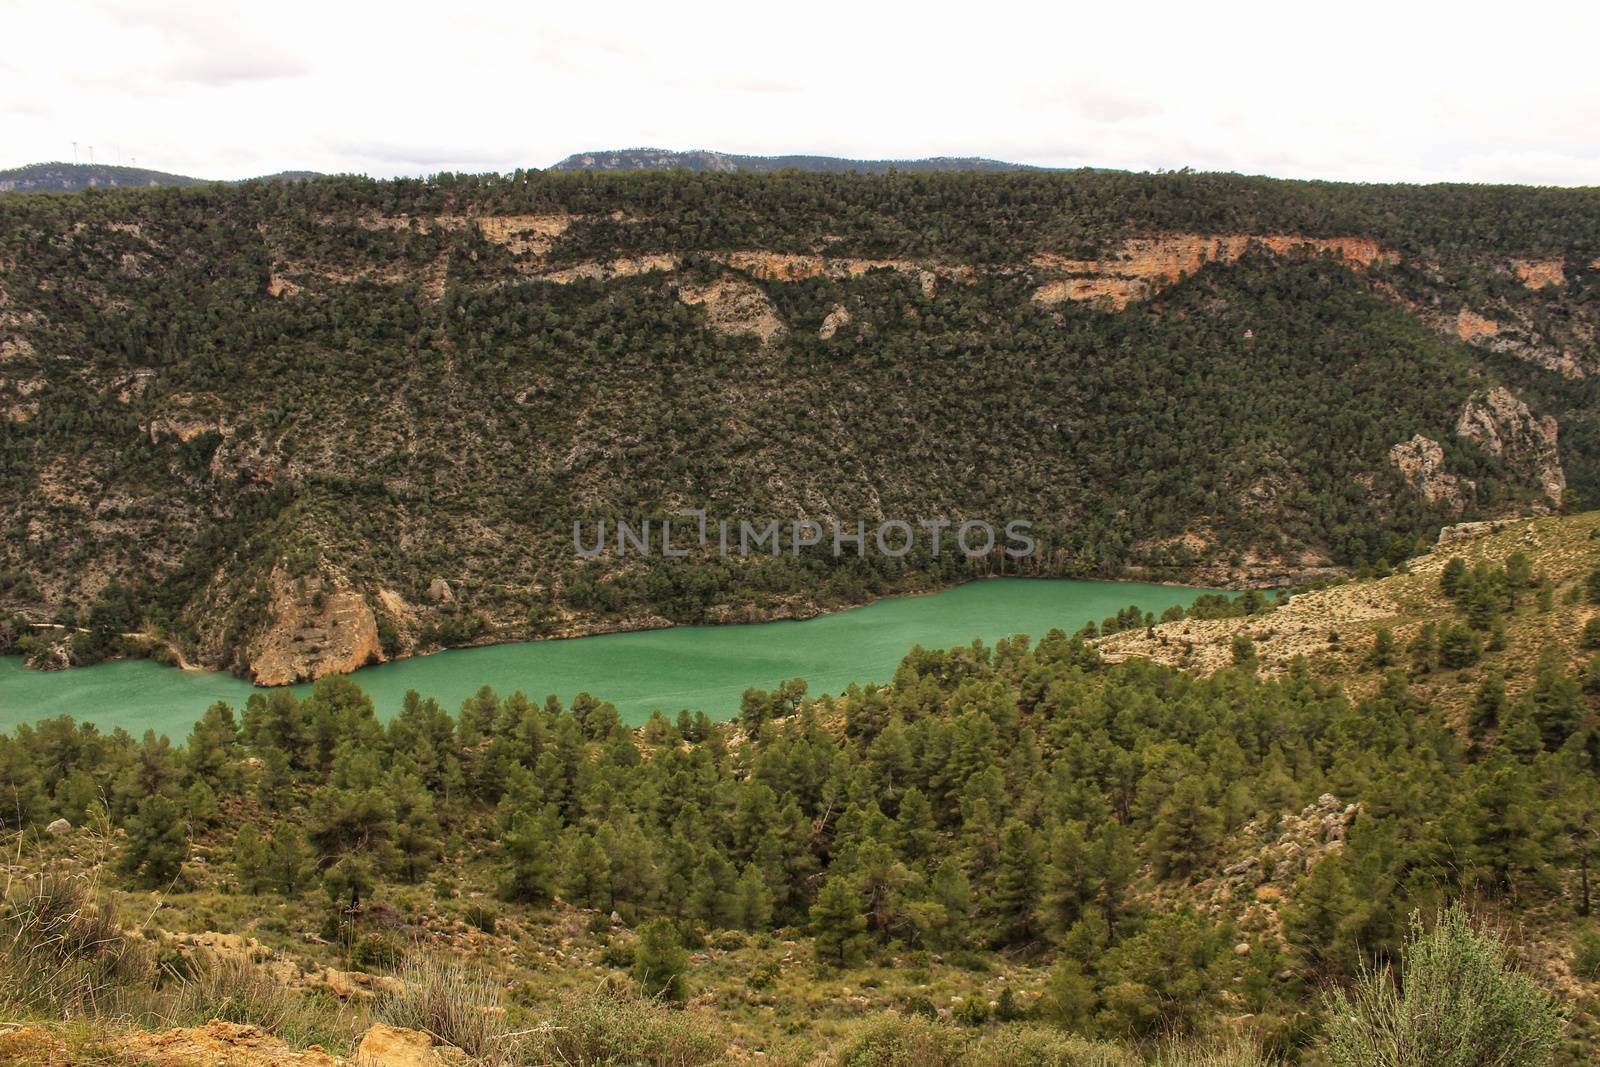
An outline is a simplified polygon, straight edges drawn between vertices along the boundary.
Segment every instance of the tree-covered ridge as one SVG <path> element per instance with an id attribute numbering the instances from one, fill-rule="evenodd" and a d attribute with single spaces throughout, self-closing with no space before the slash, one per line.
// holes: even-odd
<path id="1" fill-rule="evenodd" d="M 1398 558 L 1443 521 L 1534 506 L 1542 496 L 1518 458 L 1455 433 L 1470 398 L 1500 384 L 1560 423 L 1559 457 L 1576 498 L 1597 491 L 1595 381 L 1547 370 L 1565 356 L 1591 361 L 1597 215 L 1592 191 L 1478 187 L 1356 187 L 1202 174 L 584 175 L 529 173 L 382 183 L 350 178 L 67 197 L 17 196 L 0 203 L 0 524 L 0 599 L 6 643 L 48 663 L 173 642 L 191 661 L 251 671 L 275 635 L 317 665 L 457 644 L 660 624 L 800 614 L 995 569 L 954 559 L 579 562 L 570 546 L 573 519 L 660 517 L 686 505 L 736 518 L 1027 517 L 1044 530 L 1049 548 L 1026 573 L 1281 582 L 1327 567 Z M 1045 306 L 1034 298 L 1050 263 L 1113 256 L 1128 238 L 1175 233 L 1371 238 L 1400 258 L 1357 271 L 1332 256 L 1259 248 L 1201 269 L 1114 314 L 1088 301 Z M 1418 434 L 1440 443 L 1445 468 L 1470 489 L 1458 507 L 1405 484 L 1390 450 Z M 346 592 L 373 617 L 363 641 L 336 641 L 326 604 Z M 1564 284 L 1529 290 L 1511 265 L 1528 257 L 1562 258 Z M 1501 333 L 1470 346 L 1454 334 L 1462 306 L 1504 324 Z M 45 622 L 90 631 L 71 643 L 16 640 Z M 720 311 L 705 292 L 739 294 Z"/>
<path id="2" fill-rule="evenodd" d="M 1399 647 L 1386 628 L 1356 652 L 1375 685 L 1358 699 L 1299 665 L 1266 679 L 1248 642 L 1234 644 L 1235 665 L 1204 678 L 1137 659 L 1110 664 L 1080 634 L 909 653 L 890 685 L 809 700 L 803 681 L 747 692 L 737 721 L 720 725 L 688 712 L 628 730 L 604 701 L 582 695 L 569 706 L 482 691 L 454 714 L 414 695 L 386 725 L 349 679 L 324 679 L 304 701 L 284 689 L 258 695 L 241 712 L 213 707 L 182 746 L 54 719 L 0 740 L 0 794 L 13 826 L 102 818 L 127 832 L 117 858 L 124 880 L 186 893 L 275 896 L 368 966 L 380 966 L 397 938 L 395 911 L 458 895 L 521 946 L 546 909 L 589 908 L 593 940 L 570 965 L 626 973 L 647 992 L 671 997 L 764 982 L 763 934 L 800 942 L 823 977 L 909 962 L 930 981 L 954 967 L 1001 968 L 1012 978 L 995 1022 L 986 1001 L 961 1004 L 955 1017 L 976 1028 L 1021 1020 L 1119 1041 L 1216 1032 L 1216 1019 L 1247 1014 L 1268 1048 L 1294 1061 L 1310 1054 L 1324 1023 L 1315 994 L 1399 953 L 1411 916 L 1461 897 L 1521 928 L 1520 955 L 1549 981 L 1560 978 L 1572 1012 L 1565 1063 L 1591 1057 L 1600 936 L 1590 917 L 1600 788 L 1600 657 L 1588 618 L 1600 602 L 1600 558 L 1511 553 L 1501 565 L 1448 564 L 1432 575 L 1459 620 Z M 714 967 L 686 962 L 683 944 L 730 954 Z M 1446 692 L 1471 692 L 1475 715 L 1458 722 Z M 899 986 L 904 1011 L 935 1011 L 913 987 Z M 1547 616 L 1571 630 L 1556 644 L 1537 638 Z M 718 1008 L 742 1019 L 741 1001 L 721 992 Z M 799 1010 L 774 992 L 779 1012 Z"/>

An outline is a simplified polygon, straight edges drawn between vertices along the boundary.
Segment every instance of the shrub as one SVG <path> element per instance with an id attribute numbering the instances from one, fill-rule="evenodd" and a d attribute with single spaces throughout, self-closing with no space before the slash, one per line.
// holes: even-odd
<path id="1" fill-rule="evenodd" d="M 1152 1067 L 1274 1067 L 1277 1061 L 1265 1055 L 1254 1043 L 1243 1040 L 1206 1044 L 1184 1044 L 1167 1046 L 1159 1052 L 1152 1063 Z"/>
<path id="2" fill-rule="evenodd" d="M 693 1067 L 719 1061 L 726 1050 L 726 1039 L 704 1021 L 689 1013 L 672 1010 L 634 996 L 574 995 L 559 1002 L 549 1014 L 549 1024 L 529 1036 L 520 1050 L 522 1061 L 591 1067 L 647 1065 L 651 1067 Z"/>
<path id="3" fill-rule="evenodd" d="M 91 885 L 85 879 L 42 872 L 13 886 L 0 909 L 0 1005 L 72 1015 L 88 1013 L 121 984 L 150 979 L 149 959 L 124 938 L 109 907 L 96 900 Z"/>
<path id="4" fill-rule="evenodd" d="M 1578 931 L 1573 938 L 1573 960 L 1571 966 L 1573 973 L 1588 980 L 1600 980 L 1600 928 L 1593 924 L 1588 924 Z"/>
<path id="5" fill-rule="evenodd" d="M 497 928 L 497 916 L 494 910 L 480 903 L 474 902 L 466 908 L 463 918 L 466 923 L 486 934 L 493 935 Z"/>
<path id="6" fill-rule="evenodd" d="M 1600 649 L 1600 615 L 1588 620 L 1583 628 L 1580 640 L 1581 646 L 1585 649 Z"/>
<path id="7" fill-rule="evenodd" d="M 1425 930 L 1415 912 L 1403 954 L 1402 974 L 1397 982 L 1389 967 L 1366 972 L 1351 992 L 1337 991 L 1329 998 L 1325 1050 L 1333 1067 L 1539 1067 L 1550 1062 L 1561 1033 L 1562 1019 L 1549 995 L 1509 965 L 1507 948 L 1494 934 L 1476 929 L 1463 907 L 1457 904 L 1439 913 L 1433 930 Z"/>
<path id="8" fill-rule="evenodd" d="M 632 976 L 646 996 L 658 998 L 679 1004 L 687 997 L 687 991 L 684 977 L 688 964 L 688 953 L 683 946 L 676 924 L 669 919 L 659 918 L 645 924 L 639 931 L 639 944 L 632 970 Z"/>
<path id="9" fill-rule="evenodd" d="M 847 1040 L 834 1061 L 837 1067 L 957 1067 L 965 1063 L 963 1052 L 964 1040 L 958 1031 L 948 1025 L 925 1019 L 890 1014 L 877 1017 L 865 1023 Z"/>
<path id="10" fill-rule="evenodd" d="M 1012 1026 L 1003 1028 L 978 1040 L 962 1059 L 966 1067 L 1138 1067 L 1140 1061 L 1133 1054 L 1114 1044 L 1093 1041 L 1042 1028 Z"/>
<path id="11" fill-rule="evenodd" d="M 485 974 L 455 962 L 421 954 L 410 957 L 400 972 L 401 989 L 385 993 L 374 1004 L 374 1016 L 392 1025 L 428 1032 L 478 1058 L 487 1058 L 501 1052 L 506 1032 L 498 1011 L 500 1000 L 498 986 Z"/>
<path id="12" fill-rule="evenodd" d="M 212 1019 L 257 1026 L 295 1048 L 315 1043 L 326 1046 L 353 1044 L 361 1030 L 355 1013 L 340 1009 L 328 1000 L 300 995 L 244 956 L 237 954 L 218 955 L 208 954 L 194 959 L 191 974 L 159 998 L 151 1000 L 144 1021 L 159 1026 L 200 1026 Z"/>

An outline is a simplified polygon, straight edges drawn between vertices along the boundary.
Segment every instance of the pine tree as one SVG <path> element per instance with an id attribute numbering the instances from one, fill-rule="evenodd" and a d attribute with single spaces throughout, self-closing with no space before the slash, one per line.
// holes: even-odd
<path id="1" fill-rule="evenodd" d="M 736 925 L 741 929 L 752 932 L 765 931 L 771 927 L 773 912 L 773 901 L 760 868 L 752 863 L 746 865 L 736 885 L 734 912 Z"/>
<path id="2" fill-rule="evenodd" d="M 309 877 L 311 865 L 311 857 L 303 836 L 295 827 L 281 824 L 275 829 L 267 845 L 266 878 L 270 887 L 286 897 L 294 897 L 301 891 Z"/>
<path id="3" fill-rule="evenodd" d="M 908 863 L 919 864 L 932 855 L 938 840 L 932 808 L 926 796 L 919 788 L 912 786 L 903 794 L 895 826 L 895 841 L 901 855 Z"/>
<path id="4" fill-rule="evenodd" d="M 835 875 L 825 883 L 810 911 L 815 953 L 820 962 L 836 966 L 846 966 L 858 963 L 863 959 L 869 943 L 867 936 L 866 903 L 858 887 L 847 876 Z"/>
<path id="5" fill-rule="evenodd" d="M 146 885 L 159 886 L 171 883 L 180 874 L 181 866 L 188 853 L 188 833 L 176 804 L 164 795 L 156 794 L 145 799 L 139 806 L 137 815 L 129 819 L 126 829 L 126 840 L 120 864 L 123 873 Z"/>
<path id="6" fill-rule="evenodd" d="M 1381 670 L 1394 666 L 1396 659 L 1396 641 L 1392 630 L 1384 626 L 1376 632 L 1368 662 L 1372 667 Z"/>
<path id="7" fill-rule="evenodd" d="M 668 919 L 658 918 L 643 925 L 639 931 L 639 944 L 631 974 L 645 996 L 673 1003 L 682 1003 L 687 997 L 686 975 L 688 968 L 689 958 L 675 923 Z"/>
<path id="8" fill-rule="evenodd" d="M 1150 837 L 1150 849 L 1158 877 L 1188 878 L 1209 859 L 1221 835 L 1222 828 L 1220 816 L 1210 805 L 1204 784 L 1195 777 L 1186 777 L 1177 784 L 1158 812 Z"/>
<path id="9" fill-rule="evenodd" d="M 553 806 L 547 806 L 534 813 L 519 811 L 512 816 L 510 825 L 501 837 L 501 859 L 498 871 L 499 895 L 508 902 L 541 903 L 551 898 L 554 890 L 556 870 L 555 851 L 559 827 L 559 818 Z"/>
<path id="10" fill-rule="evenodd" d="M 247 824 L 235 834 L 232 850 L 234 875 L 243 892 L 254 895 L 263 892 L 269 885 L 267 862 L 267 850 L 255 825 Z"/>
<path id="11" fill-rule="evenodd" d="M 398 854 L 400 875 L 408 882 L 417 883 L 438 857 L 441 845 L 441 830 L 435 814 L 434 799 L 417 777 L 409 773 L 397 771 L 387 776 L 386 789 L 394 812 L 393 835 L 392 843 Z"/>
<path id="12" fill-rule="evenodd" d="M 1038 834 L 1025 824 L 1014 822 L 1007 826 L 1003 833 L 991 903 L 996 918 L 998 939 L 1001 944 L 1023 944 L 1032 939 L 1036 929 L 1035 912 L 1038 902 L 1043 862 L 1042 850 Z"/>
<path id="13" fill-rule="evenodd" d="M 930 897 L 942 910 L 943 924 L 936 933 L 936 941 L 943 947 L 958 947 L 967 943 L 972 905 L 972 894 L 969 880 L 958 861 L 951 859 L 941 864 L 930 881 Z"/>
<path id="14" fill-rule="evenodd" d="M 1089 847 L 1082 822 L 1072 821 L 1057 828 L 1051 839 L 1048 865 L 1043 872 L 1038 920 L 1045 931 L 1059 939 L 1079 920 L 1094 894 L 1089 868 Z"/>
<path id="15" fill-rule="evenodd" d="M 738 926 L 738 902 L 736 896 L 737 878 L 733 867 L 718 850 L 712 849 L 697 866 L 693 879 L 689 906 L 691 914 L 713 928 L 730 928 Z"/>

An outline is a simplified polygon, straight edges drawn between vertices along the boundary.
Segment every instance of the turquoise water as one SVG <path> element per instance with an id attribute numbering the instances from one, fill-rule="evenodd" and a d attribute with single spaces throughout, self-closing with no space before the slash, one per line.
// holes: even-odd
<path id="1" fill-rule="evenodd" d="M 643 722 L 654 708 L 672 715 L 685 707 L 724 720 L 737 712 L 741 692 L 751 686 L 770 688 L 791 677 L 806 678 L 811 695 L 842 692 L 850 683 L 887 682 L 911 645 L 939 648 L 1025 633 L 1037 639 L 1053 627 L 1071 632 L 1131 604 L 1158 613 L 1175 604 L 1187 606 L 1205 590 L 1151 584 L 991 578 L 929 595 L 896 598 L 808 620 L 739 625 L 690 627 L 462 649 L 365 668 L 352 676 L 371 696 L 381 719 L 397 713 L 406 690 L 413 689 L 452 710 L 484 684 L 505 695 L 519 689 L 537 701 L 554 692 L 566 703 L 583 690 L 615 703 L 626 722 Z M 207 707 L 220 699 L 239 709 L 258 688 L 224 673 L 182 671 L 143 660 L 121 661 L 61 672 L 26 671 L 17 657 L 0 657 L 0 730 L 63 714 L 109 729 L 120 726 L 138 735 L 149 728 L 181 740 Z"/>

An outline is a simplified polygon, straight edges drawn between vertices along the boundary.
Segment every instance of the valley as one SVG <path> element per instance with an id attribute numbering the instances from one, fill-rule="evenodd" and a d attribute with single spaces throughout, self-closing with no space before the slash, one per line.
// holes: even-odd
<path id="1" fill-rule="evenodd" d="M 795 618 L 992 575 L 1147 580 L 1239 588 L 1292 585 L 1396 562 L 1451 522 L 1537 513 L 1594 499 L 1599 487 L 1595 341 L 1600 215 L 1591 190 L 1337 185 L 1209 175 L 1097 172 L 692 174 L 651 170 L 628 174 L 537 172 L 385 182 L 328 177 L 58 196 L 12 192 L 0 204 L 0 651 L 47 669 L 176 650 L 189 662 L 276 686 L 442 649 L 680 625 Z M 805 556 L 771 561 L 578 559 L 567 536 L 574 522 L 658 519 L 688 507 L 762 521 L 903 514 L 1028 517 L 1051 549 L 1027 561 Z"/>

